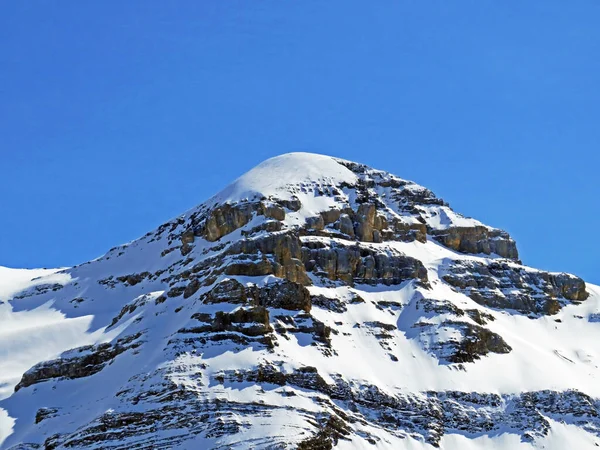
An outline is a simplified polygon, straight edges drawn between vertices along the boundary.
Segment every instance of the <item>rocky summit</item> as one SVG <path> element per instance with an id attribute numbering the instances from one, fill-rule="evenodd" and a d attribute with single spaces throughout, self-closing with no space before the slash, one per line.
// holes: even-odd
<path id="1" fill-rule="evenodd" d="M 571 274 L 546 272 L 522 265 L 515 241 L 506 232 L 461 215 L 425 187 L 361 164 L 315 154 L 293 153 L 266 160 L 206 202 L 131 243 L 114 248 L 102 257 L 73 268 L 37 271 L 0 270 L 0 397 L 0 448 L 17 450 L 56 449 L 548 449 L 583 449 L 600 447 L 600 289 Z"/>

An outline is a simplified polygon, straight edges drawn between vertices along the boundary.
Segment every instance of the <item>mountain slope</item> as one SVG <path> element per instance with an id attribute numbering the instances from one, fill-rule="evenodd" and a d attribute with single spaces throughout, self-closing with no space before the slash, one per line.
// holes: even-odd
<path id="1" fill-rule="evenodd" d="M 320 155 L 292 153 L 265 161 L 203 204 L 129 244 L 114 248 L 101 258 L 70 269 L 56 271 L 6 291 L 2 322 L 21 319 L 28 324 L 2 360 L 12 363 L 11 376 L 6 377 L 0 429 L 2 448 L 28 449 L 83 448 L 396 448 L 556 448 L 568 441 L 575 448 L 593 448 L 600 443 L 600 385 L 597 381 L 600 352 L 600 289 L 572 275 L 541 271 L 521 265 L 514 240 L 505 232 L 460 215 L 426 188 L 363 165 Z M 60 331 L 38 332 L 39 317 L 52 316 Z M 35 328 L 41 340 L 28 340 Z M 16 363 L 21 349 L 28 356 Z"/>

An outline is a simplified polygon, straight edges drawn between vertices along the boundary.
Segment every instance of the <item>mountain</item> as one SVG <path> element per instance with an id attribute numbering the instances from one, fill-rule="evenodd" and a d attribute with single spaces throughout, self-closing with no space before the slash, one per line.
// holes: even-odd
<path id="1" fill-rule="evenodd" d="M 101 258 L 67 269 L 40 271 L 0 270 L 0 396 L 0 440 L 2 449 L 397 449 L 586 449 L 600 446 L 600 288 L 569 274 L 540 271 L 523 265 L 511 235 L 460 214 L 426 188 L 364 165 L 321 155 L 293 153 L 266 160 L 206 202 L 131 243 L 114 248 Z"/>

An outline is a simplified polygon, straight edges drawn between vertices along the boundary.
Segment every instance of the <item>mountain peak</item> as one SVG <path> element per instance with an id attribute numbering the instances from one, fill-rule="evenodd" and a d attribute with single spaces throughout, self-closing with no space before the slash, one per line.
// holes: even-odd
<path id="1" fill-rule="evenodd" d="M 510 234 L 461 215 L 426 188 L 365 165 L 322 155 L 294 153 L 274 157 L 258 165 L 205 203 L 127 245 L 116 247 L 100 258 L 69 269 L 20 274 L 0 269 L 0 275 L 15 279 L 0 287 L 0 329 L 1 378 L 0 445 L 11 450 L 123 448 L 230 448 L 247 449 L 416 448 L 529 448 L 545 446 L 552 433 L 562 433 L 573 448 L 593 448 L 600 440 L 600 351 L 600 290 L 573 275 L 546 272 L 522 265 Z"/>
<path id="2" fill-rule="evenodd" d="M 316 221 L 317 228 L 330 217 L 348 216 L 355 224 L 362 221 L 360 210 L 368 205 L 372 206 L 367 218 L 367 236 L 360 235 L 360 239 L 380 241 L 382 234 L 389 239 L 393 235 L 400 239 L 413 239 L 406 236 L 418 236 L 422 241 L 428 233 L 442 243 L 456 250 L 471 253 L 496 254 L 500 256 L 518 260 L 516 245 L 507 233 L 453 211 L 445 201 L 437 197 L 430 190 L 411 181 L 402 179 L 388 172 L 376 169 L 363 164 L 329 156 L 309 153 L 286 153 L 266 160 L 240 177 L 218 194 L 185 215 L 193 221 L 189 226 L 195 230 L 208 230 L 207 239 L 219 239 L 249 221 L 255 213 L 262 215 L 265 208 L 283 208 L 281 214 L 284 228 L 302 227 L 306 221 Z M 223 215 L 223 205 L 250 205 L 227 210 Z M 376 229 L 374 221 L 384 228 Z"/>
<path id="3" fill-rule="evenodd" d="M 336 158 L 319 154 L 299 152 L 295 152 L 281 155 L 267 159 L 237 179 L 210 200 L 214 202 L 230 203 L 273 196 L 284 199 L 289 199 L 294 194 L 288 187 L 301 185 L 307 183 L 316 183 L 333 184 L 346 183 L 355 184 L 357 177 L 353 172 L 338 162 Z"/>

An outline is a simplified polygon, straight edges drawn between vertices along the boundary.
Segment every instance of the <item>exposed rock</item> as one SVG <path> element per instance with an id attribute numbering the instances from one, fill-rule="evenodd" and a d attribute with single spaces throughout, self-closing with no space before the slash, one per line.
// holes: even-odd
<path id="1" fill-rule="evenodd" d="M 35 423 L 37 424 L 48 418 L 54 417 L 59 410 L 57 409 L 59 408 L 54 408 L 42 407 L 37 411 L 35 419 Z"/>
<path id="2" fill-rule="evenodd" d="M 176 297 L 181 296 L 184 292 L 186 287 L 178 286 L 170 289 L 167 293 L 167 297 Z"/>
<path id="3" fill-rule="evenodd" d="M 393 226 L 393 235 L 384 240 L 397 240 L 409 242 L 416 240 L 423 243 L 427 241 L 427 226 L 423 223 L 415 222 L 417 223 L 407 223 L 398 219 L 394 219 L 392 226 Z"/>
<path id="4" fill-rule="evenodd" d="M 238 331 L 250 336 L 264 335 L 272 330 L 269 324 L 269 312 L 265 307 L 258 306 L 247 309 L 241 308 L 231 313 L 227 313 L 220 311 L 216 313 L 212 326 L 214 331 Z M 241 326 L 244 324 L 253 324 L 253 326 Z"/>
<path id="5" fill-rule="evenodd" d="M 298 211 L 302 208 L 302 204 L 300 200 L 296 197 L 295 198 L 289 199 L 278 199 L 278 203 L 285 208 L 293 212 L 297 212 Z"/>
<path id="6" fill-rule="evenodd" d="M 375 204 L 360 204 L 356 216 L 356 225 L 354 230 L 355 234 L 360 241 L 369 242 L 373 242 L 373 232 L 375 228 L 375 219 L 377 210 Z"/>
<path id="7" fill-rule="evenodd" d="M 331 342 L 330 337 L 332 333 L 337 334 L 331 327 L 316 319 L 306 312 L 301 312 L 294 315 L 279 315 L 274 317 L 275 321 L 274 329 L 278 333 L 284 336 L 289 333 L 302 333 L 314 335 L 312 345 L 325 344 L 322 349 L 327 356 L 331 355 L 330 346 Z"/>
<path id="8" fill-rule="evenodd" d="M 332 224 L 336 222 L 340 219 L 342 212 L 338 209 L 333 208 L 326 211 L 321 212 L 321 216 L 322 216 L 324 224 L 327 225 Z"/>
<path id="9" fill-rule="evenodd" d="M 466 309 L 464 312 L 474 321 L 478 324 L 483 326 L 489 322 L 495 320 L 494 316 L 490 314 L 477 309 Z"/>
<path id="10" fill-rule="evenodd" d="M 264 214 L 267 218 L 271 218 L 276 220 L 279 221 L 283 221 L 285 218 L 285 210 L 283 207 L 274 204 L 264 205 Z"/>
<path id="11" fill-rule="evenodd" d="M 300 284 L 284 280 L 282 282 L 266 286 L 260 289 L 259 294 L 259 301 L 262 306 L 292 310 L 302 310 L 308 313 L 311 309 L 311 299 L 310 294 L 306 287 Z"/>
<path id="12" fill-rule="evenodd" d="M 329 450 L 338 444 L 339 440 L 344 438 L 350 434 L 350 429 L 344 420 L 335 415 L 330 415 L 322 425 L 316 435 L 303 441 L 298 445 L 297 450 Z"/>
<path id="13" fill-rule="evenodd" d="M 571 423 L 572 417 L 589 432 L 600 437 L 600 408 L 598 402 L 583 393 L 574 390 L 562 392 L 548 391 L 527 392 L 515 395 L 502 395 L 487 393 L 448 391 L 437 392 L 432 391 L 418 395 L 389 395 L 374 385 L 362 385 L 350 384 L 338 376 L 333 384 L 328 384 L 314 367 L 306 367 L 288 374 L 271 365 L 262 365 L 254 371 L 227 371 L 220 375 L 225 382 L 236 382 L 240 380 L 257 383 L 267 383 L 282 386 L 288 385 L 325 394 L 339 405 L 346 405 L 346 411 L 353 411 L 353 421 L 373 420 L 383 429 L 395 430 L 399 428 L 413 436 L 420 437 L 433 446 L 438 447 L 442 436 L 447 433 L 496 434 L 507 428 L 522 435 L 524 441 L 531 442 L 537 437 L 547 436 L 550 431 L 550 425 L 546 417 L 551 417 Z M 315 439 L 318 435 L 304 441 L 318 445 L 329 445 L 327 439 Z M 349 418 L 338 417 L 341 422 L 335 427 L 345 431 Z M 346 434 L 342 432 L 337 438 L 343 438 Z"/>
<path id="14" fill-rule="evenodd" d="M 117 323 L 126 315 L 131 314 L 137 309 L 145 304 L 148 300 L 148 296 L 142 296 L 129 303 L 124 306 L 116 317 L 114 317 L 108 327 L 109 328 L 113 326 Z"/>
<path id="15" fill-rule="evenodd" d="M 310 217 L 306 219 L 306 226 L 308 230 L 312 230 L 319 231 L 324 229 L 325 225 L 323 217 L 320 215 L 318 216 Z"/>
<path id="16" fill-rule="evenodd" d="M 204 302 L 212 304 L 226 302 L 236 304 L 246 304 L 251 303 L 266 307 L 293 310 L 301 310 L 306 312 L 310 312 L 311 306 L 311 298 L 307 289 L 302 285 L 285 279 L 279 282 L 260 287 L 254 286 L 245 286 L 233 279 L 227 279 L 220 282 L 207 293 L 203 295 Z"/>
<path id="17" fill-rule="evenodd" d="M 299 239 L 295 234 L 288 232 L 281 232 L 258 238 L 241 240 L 232 245 L 227 254 L 260 255 L 273 255 L 273 261 L 263 257 L 260 262 L 236 263 L 235 268 L 230 264 L 225 272 L 229 275 L 240 275 L 257 276 L 271 274 L 295 282 L 307 285 L 312 283 L 306 274 L 302 260 L 302 245 Z"/>
<path id="18" fill-rule="evenodd" d="M 512 309 L 523 313 L 546 314 L 556 314 L 567 300 L 572 301 L 582 301 L 588 297 L 585 284 L 580 278 L 566 274 L 556 274 L 530 269 L 510 263 L 499 261 L 492 261 L 488 263 L 473 261 L 456 261 L 448 269 L 448 273 L 442 277 L 449 284 L 466 294 L 478 303 L 490 307 L 502 309 Z"/>
<path id="19" fill-rule="evenodd" d="M 50 292 L 56 292 L 62 289 L 64 285 L 57 283 L 51 283 L 49 284 L 43 284 L 35 286 L 25 291 L 18 295 L 13 296 L 16 299 L 22 299 L 36 295 L 43 294 Z M 106 284 L 110 285 L 111 283 L 105 279 L 106 280 L 98 280 L 98 284 Z M 110 278 L 112 281 L 112 276 Z M 110 287 L 115 287 L 111 285 Z"/>
<path id="20" fill-rule="evenodd" d="M 333 384 L 327 384 L 314 368 L 306 367 L 291 374 L 284 374 L 275 367 L 263 365 L 252 371 L 224 371 L 214 379 L 229 386 L 242 381 L 279 386 L 280 395 L 295 395 L 294 387 L 329 396 L 319 401 L 326 412 L 319 415 L 305 409 L 299 417 L 307 421 L 313 434 L 303 438 L 298 447 L 308 450 L 330 449 L 339 441 L 353 436 L 353 423 L 376 423 L 379 430 L 394 432 L 400 429 L 408 435 L 438 448 L 443 434 L 497 435 L 509 429 L 527 442 L 549 435 L 551 428 L 548 417 L 565 423 L 577 425 L 596 436 L 600 434 L 599 408 L 595 400 L 578 391 L 537 391 L 511 395 L 454 391 L 428 392 L 421 395 L 391 395 L 372 385 L 355 386 L 338 377 Z M 245 444 L 234 439 L 241 430 L 240 419 L 247 420 L 253 417 L 270 417 L 282 410 L 294 415 L 295 411 L 265 403 L 239 403 L 226 399 L 200 401 L 189 391 L 178 391 L 173 388 L 165 387 L 155 394 L 165 397 L 176 395 L 179 405 L 175 407 L 164 403 L 148 402 L 143 413 L 110 411 L 101 414 L 86 426 L 63 434 L 55 434 L 46 440 L 46 448 L 97 448 L 99 443 L 108 448 L 116 447 L 125 441 L 135 438 L 139 448 L 166 448 L 181 444 L 197 435 L 210 437 L 227 436 L 230 442 Z M 168 439 L 150 438 L 158 429 L 170 431 Z M 377 442 L 376 436 L 365 435 L 374 446 Z M 280 449 L 289 444 L 282 441 L 276 444 Z"/>
<path id="21" fill-rule="evenodd" d="M 397 326 L 395 324 L 391 324 L 378 321 L 368 321 L 361 324 L 360 325 L 361 328 L 369 328 L 371 333 L 380 341 L 380 344 L 384 344 L 381 341 L 384 340 L 393 338 L 393 331 L 397 330 Z M 388 347 L 385 345 L 381 345 L 385 348 Z"/>
<path id="22" fill-rule="evenodd" d="M 331 241 L 330 246 L 325 246 L 320 242 L 306 241 L 302 256 L 306 269 L 319 275 L 325 276 L 331 280 L 340 280 L 352 285 L 356 283 L 396 285 L 411 279 L 416 279 L 427 283 L 427 272 L 421 261 L 390 250 L 386 251 L 377 251 L 370 248 L 358 245 L 350 246 Z"/>
<path id="23" fill-rule="evenodd" d="M 169 247 L 171 248 L 164 249 L 161 253 L 161 257 L 163 257 L 171 253 L 175 250 L 176 250 L 176 247 Z M 190 249 L 191 251 L 191 246 L 188 245 L 188 246 Z"/>
<path id="24" fill-rule="evenodd" d="M 462 253 L 480 254 L 484 254 L 488 255 L 493 253 L 502 257 L 518 261 L 518 253 L 515 241 L 505 232 L 501 230 L 493 229 L 483 226 L 475 226 L 473 227 L 452 227 L 446 230 L 436 230 L 430 229 L 429 232 L 435 239 L 447 247 Z"/>
<path id="25" fill-rule="evenodd" d="M 277 220 L 268 220 L 253 228 L 248 231 L 242 230 L 241 234 L 245 237 L 248 236 L 252 236 L 259 233 L 264 232 L 272 233 L 275 232 L 280 231 L 284 228 L 281 222 Z"/>
<path id="26" fill-rule="evenodd" d="M 401 312 L 398 325 L 407 337 L 418 340 L 423 349 L 437 358 L 443 364 L 464 363 L 470 363 L 490 353 L 509 353 L 511 348 L 500 335 L 492 332 L 483 326 L 489 321 L 494 320 L 493 316 L 475 309 L 464 310 L 447 300 L 432 299 L 424 296 L 421 292 L 415 293 L 407 310 Z M 476 324 L 464 319 L 468 318 L 473 320 Z"/>
<path id="27" fill-rule="evenodd" d="M 226 303 L 243 304 L 248 302 L 247 290 L 241 283 L 234 279 L 226 279 L 217 284 L 207 293 L 203 297 L 204 302 L 210 304 L 228 302 Z"/>
<path id="28" fill-rule="evenodd" d="M 200 288 L 201 284 L 197 279 L 193 279 L 185 288 L 183 294 L 184 299 L 186 299 L 190 297 L 196 293 Z"/>
<path id="29" fill-rule="evenodd" d="M 134 286 L 142 281 L 151 275 L 149 272 L 143 272 L 143 273 L 127 275 L 125 276 L 121 276 L 117 277 L 117 280 L 130 286 Z"/>
<path id="30" fill-rule="evenodd" d="M 194 218 L 194 234 L 201 236 L 211 242 L 214 242 L 236 230 L 244 226 L 251 221 L 254 215 L 261 215 L 276 221 L 283 221 L 285 218 L 285 206 L 292 210 L 296 210 L 300 208 L 301 204 L 297 201 L 290 200 L 288 201 L 278 201 L 279 204 L 268 202 L 259 202 L 243 203 L 234 205 L 230 204 L 219 205 L 210 211 L 204 218 Z"/>
<path id="31" fill-rule="evenodd" d="M 330 344 L 330 337 L 332 332 L 332 328 L 323 323 L 313 318 L 313 327 L 312 331 L 316 339 L 326 344 Z"/>
<path id="32" fill-rule="evenodd" d="M 460 329 L 463 336 L 462 341 L 458 342 L 449 341 L 447 344 L 453 347 L 452 354 L 448 356 L 447 361 L 454 363 L 459 363 L 472 362 L 491 352 L 500 354 L 509 353 L 512 349 L 504 340 L 501 336 L 483 327 L 474 325 L 464 322 L 459 322 L 449 321 L 442 324 L 442 327 L 447 326 Z"/>
<path id="33" fill-rule="evenodd" d="M 267 259 L 262 259 L 258 261 L 253 261 L 233 262 L 227 265 L 225 269 L 225 274 L 229 275 L 246 276 L 262 276 L 271 274 L 275 274 L 276 269 L 273 263 Z"/>
<path id="34" fill-rule="evenodd" d="M 426 313 L 432 313 L 436 315 L 447 314 L 452 314 L 458 316 L 464 316 L 464 311 L 459 308 L 455 305 L 449 301 L 445 300 L 432 299 L 423 297 L 417 299 L 415 304 L 416 310 L 422 310 Z"/>
<path id="35" fill-rule="evenodd" d="M 333 312 L 342 313 L 347 311 L 347 307 L 344 301 L 338 298 L 330 298 L 323 295 L 313 296 L 311 300 L 312 305 L 320 308 L 328 310 Z"/>
<path id="36" fill-rule="evenodd" d="M 119 339 L 115 344 L 106 343 L 93 346 L 87 346 L 78 348 L 65 353 L 59 359 L 43 362 L 34 366 L 25 373 L 20 381 L 15 388 L 15 392 L 23 388 L 54 378 L 69 378 L 69 379 L 86 377 L 94 374 L 100 371 L 117 356 L 129 349 L 138 347 L 140 343 L 135 341 L 141 336 L 138 334 Z"/>
<path id="37" fill-rule="evenodd" d="M 247 336 L 260 336 L 271 332 L 272 330 L 269 324 L 269 313 L 267 309 L 261 306 L 246 308 L 240 308 L 230 313 L 219 311 L 213 316 L 202 314 L 196 314 L 191 317 L 195 319 L 208 324 L 199 327 L 187 328 L 178 331 L 181 333 L 207 333 L 230 332 L 237 332 Z"/>
<path id="38" fill-rule="evenodd" d="M 350 237 L 350 238 L 354 238 L 355 236 L 354 229 L 354 225 L 352 220 L 348 214 L 341 214 L 339 221 L 339 228 L 340 232 Z"/>
<path id="39" fill-rule="evenodd" d="M 227 204 L 222 205 L 215 208 L 211 211 L 205 222 L 196 232 L 207 240 L 213 242 L 230 233 L 246 225 L 252 218 L 257 209 L 257 204 L 251 204 L 247 203 L 234 206 Z"/>
<path id="40" fill-rule="evenodd" d="M 570 274 L 564 273 L 553 273 L 549 275 L 549 282 L 555 287 L 558 292 L 558 295 L 572 301 L 581 301 L 585 300 L 589 297 L 589 293 L 587 291 L 585 282 L 580 278 Z"/>
<path id="41" fill-rule="evenodd" d="M 193 249 L 193 247 L 189 244 L 183 244 L 180 248 L 180 252 L 182 256 L 187 256 Z"/>
<path id="42" fill-rule="evenodd" d="M 194 243 L 195 239 L 195 238 L 193 230 L 187 230 L 182 234 L 180 239 L 183 245 L 190 244 Z"/>

